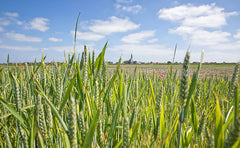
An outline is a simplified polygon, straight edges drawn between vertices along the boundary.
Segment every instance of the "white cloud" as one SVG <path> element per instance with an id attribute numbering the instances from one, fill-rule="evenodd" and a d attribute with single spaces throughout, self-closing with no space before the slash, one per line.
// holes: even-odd
<path id="1" fill-rule="evenodd" d="M 89 27 L 90 30 L 96 33 L 108 35 L 109 34 L 117 32 L 126 32 L 130 30 L 133 30 L 139 28 L 140 24 L 136 24 L 131 21 L 127 18 L 123 19 L 113 16 L 109 18 L 111 19 L 106 21 L 99 20 L 95 20 L 93 25 Z"/>
<path id="2" fill-rule="evenodd" d="M 9 18 L 18 25 L 23 25 L 24 23 L 23 22 L 19 20 L 14 17 L 11 17 L 13 18 Z"/>
<path id="3" fill-rule="evenodd" d="M 116 54 L 117 55 L 122 55 L 123 59 L 129 59 L 129 57 L 132 53 L 133 55 L 133 60 L 140 61 L 149 61 L 147 62 L 154 61 L 165 62 L 171 59 L 172 59 L 172 50 L 171 50 L 163 45 L 159 44 L 125 44 L 121 45 L 117 45 L 108 48 L 111 52 Z M 120 57 L 115 57 L 118 58 Z"/>
<path id="4" fill-rule="evenodd" d="M 212 28 L 218 28 L 222 26 L 227 24 L 226 21 L 225 16 L 224 18 L 223 14 L 213 14 L 215 15 L 201 16 L 197 17 L 193 17 L 185 18 L 182 23 L 184 27 L 185 26 L 201 27 Z M 208 22 L 210 23 L 207 23 Z"/>
<path id="5" fill-rule="evenodd" d="M 229 50 L 227 50 L 223 51 L 223 49 L 220 53 L 219 51 L 205 50 L 204 59 L 204 61 L 211 62 L 225 62 L 223 61 L 228 62 L 240 62 L 240 52 L 235 50 L 229 52 Z"/>
<path id="6" fill-rule="evenodd" d="M 179 5 L 179 3 L 180 2 L 176 1 L 171 2 L 174 4 L 172 5 Z"/>
<path id="7" fill-rule="evenodd" d="M 3 14 L 7 17 L 3 18 L 0 18 L 0 25 L 7 26 L 11 24 L 16 23 L 18 25 L 22 25 L 23 23 L 23 22 L 17 19 L 19 15 L 18 13 L 12 12 L 6 12 Z"/>
<path id="8" fill-rule="evenodd" d="M 231 41 L 227 38 L 231 36 L 231 34 L 230 33 L 221 31 L 220 30 L 214 31 L 207 31 L 203 29 L 199 29 L 191 27 L 185 26 L 181 26 L 175 29 L 170 29 L 169 32 L 175 34 L 177 34 L 181 36 L 185 39 L 191 41 L 191 42 L 193 45 L 204 46 L 210 46 L 217 45 L 223 43 L 225 43 Z"/>
<path id="9" fill-rule="evenodd" d="M 155 32 L 156 31 L 150 30 L 146 31 L 142 31 L 137 33 L 130 34 L 122 38 L 121 40 L 126 43 L 139 43 L 145 39 L 149 37 L 150 37 L 154 36 Z"/>
<path id="10" fill-rule="evenodd" d="M 238 14 L 235 11 L 231 12 L 224 12 L 224 8 L 217 7 L 215 4 L 207 5 L 194 6 L 190 4 L 186 5 L 183 5 L 171 8 L 165 8 L 159 10 L 158 15 L 159 19 L 169 20 L 178 23 L 178 27 L 169 29 L 169 33 L 176 34 L 182 36 L 186 40 L 190 41 L 192 46 L 200 48 L 204 47 L 205 49 L 214 50 L 212 51 L 220 50 L 220 51 L 224 50 L 228 51 L 229 50 L 235 51 L 239 50 L 239 43 L 230 41 L 231 33 L 227 32 L 221 30 L 221 26 L 227 25 L 226 17 Z M 234 38 L 238 38 L 238 34 L 235 34 Z M 211 27 L 211 30 L 207 29 Z"/>
<path id="11" fill-rule="evenodd" d="M 10 21 L 5 19 L 6 18 L 0 18 L 0 25 L 4 26 L 8 26 L 10 23 Z"/>
<path id="12" fill-rule="evenodd" d="M 0 26 L 0 32 L 3 32 L 4 30 L 5 29 Z"/>
<path id="13" fill-rule="evenodd" d="M 148 43 L 154 43 L 158 41 L 158 38 L 155 38 L 148 40 Z"/>
<path id="14" fill-rule="evenodd" d="M 196 31 L 196 28 L 187 26 L 179 26 L 178 28 L 174 29 L 170 29 L 169 32 L 171 33 L 180 35 L 185 37 L 186 35 L 190 35 L 195 32 L 193 31 Z"/>
<path id="15" fill-rule="evenodd" d="M 142 6 L 140 5 L 129 6 L 125 6 L 118 4 L 116 6 L 117 9 L 120 9 L 124 11 L 131 12 L 137 14 L 142 8 Z"/>
<path id="16" fill-rule="evenodd" d="M 89 30 L 85 32 L 79 31 L 77 33 L 77 39 L 91 41 L 97 41 L 102 39 L 106 37 L 104 36 L 114 33 L 121 32 L 125 32 L 139 28 L 140 24 L 136 24 L 131 21 L 127 18 L 123 19 L 113 16 L 106 20 L 92 20 L 90 23 L 85 21 L 85 22 L 82 23 L 84 27 L 81 29 L 85 30 Z M 70 33 L 74 35 L 75 32 L 73 31 Z"/>
<path id="17" fill-rule="evenodd" d="M 5 36 L 10 39 L 13 40 L 23 42 L 41 42 L 42 40 L 42 39 L 37 37 L 27 36 L 23 34 L 15 33 L 5 33 Z"/>
<path id="18" fill-rule="evenodd" d="M 237 12 L 232 12 L 228 13 L 224 12 L 224 8 L 222 8 L 215 6 L 215 4 L 208 5 L 194 6 L 190 4 L 186 5 L 183 5 L 171 8 L 167 8 L 161 9 L 159 10 L 158 15 L 159 19 L 161 19 L 173 21 L 179 21 L 182 25 L 187 26 L 199 27 L 218 28 L 224 25 L 226 25 L 226 17 L 237 14 Z"/>
<path id="19" fill-rule="evenodd" d="M 116 0 L 116 2 L 121 3 L 130 3 L 134 1 L 132 0 Z"/>
<path id="20" fill-rule="evenodd" d="M 233 53 L 238 53 L 239 57 L 240 55 L 240 49 L 239 51 L 240 47 L 240 41 L 235 41 L 237 42 L 230 42 L 217 44 L 209 47 L 209 49 L 211 49 L 215 51 L 219 51 L 229 53 L 235 54 Z"/>
<path id="21" fill-rule="evenodd" d="M 10 50 L 25 51 L 33 51 L 38 50 L 38 49 L 31 46 L 21 46 L 7 45 L 0 45 L 0 49 L 6 50 Z"/>
<path id="22" fill-rule="evenodd" d="M 47 40 L 54 42 L 62 42 L 62 39 L 54 38 L 55 37 L 51 37 Z"/>
<path id="23" fill-rule="evenodd" d="M 73 46 L 55 46 L 51 47 L 47 47 L 42 49 L 45 50 L 54 50 L 60 52 L 69 51 L 69 52 L 73 51 Z"/>
<path id="24" fill-rule="evenodd" d="M 74 50 L 72 45 L 68 45 L 70 46 L 54 46 L 43 48 L 43 50 L 52 50 L 60 52 L 64 52 L 64 51 L 68 53 L 75 51 Z M 78 44 L 76 47 L 76 51 L 77 53 L 81 53 L 83 50 L 84 45 Z M 91 49 L 96 45 L 92 44 L 88 44 L 87 47 L 89 51 L 89 47 Z"/>
<path id="25" fill-rule="evenodd" d="M 81 40 L 96 41 L 103 39 L 105 36 L 94 32 L 79 32 L 78 30 L 77 35 L 77 39 Z M 74 31 L 70 31 L 72 32 L 70 33 L 74 35 L 76 33 Z"/>
<path id="26" fill-rule="evenodd" d="M 6 16 L 13 17 L 18 17 L 20 15 L 18 13 L 14 12 L 6 12 L 4 13 Z"/>
<path id="27" fill-rule="evenodd" d="M 240 28 L 234 36 L 234 38 L 239 39 L 240 39 Z"/>
<path id="28" fill-rule="evenodd" d="M 17 19 L 13 18 L 12 17 L 12 21 L 13 21 L 18 25 L 23 25 L 25 23 Z"/>
<path id="29" fill-rule="evenodd" d="M 152 61 L 161 62 L 165 62 L 170 61 L 172 60 L 174 48 L 169 48 L 164 45 L 158 44 L 143 44 L 139 43 L 141 44 L 130 44 L 116 45 L 112 47 L 109 47 L 108 50 L 110 50 L 112 54 L 117 55 L 122 55 L 123 60 L 125 60 L 129 59 L 130 55 L 133 54 L 133 60 L 149 62 Z M 237 42 L 233 43 L 229 43 L 225 44 L 225 43 L 217 45 L 209 46 L 208 48 L 204 48 L 205 52 L 204 57 L 204 61 L 211 62 L 240 62 L 240 42 Z M 192 45 L 190 48 L 191 54 L 190 62 L 196 61 L 200 61 L 201 53 L 202 48 L 193 48 Z M 184 48 L 178 47 L 175 61 L 182 62 L 183 62 L 186 51 L 186 50 L 185 46 Z M 120 57 L 118 56 L 114 57 L 110 56 L 111 60 L 115 60 L 115 61 Z"/>
<path id="30" fill-rule="evenodd" d="M 225 43 L 229 41 L 228 37 L 232 35 L 231 34 L 227 32 L 217 31 L 210 32 L 208 31 L 202 30 L 198 30 L 192 34 L 190 38 L 192 42 L 192 44 L 202 46 L 207 46 L 205 45 L 211 46 L 209 45 L 214 46 L 221 43 Z"/>
<path id="31" fill-rule="evenodd" d="M 30 23 L 30 28 L 33 29 L 38 30 L 44 32 L 50 28 L 47 26 L 49 21 L 49 19 L 40 17 L 36 17 L 38 18 L 34 18 Z"/>

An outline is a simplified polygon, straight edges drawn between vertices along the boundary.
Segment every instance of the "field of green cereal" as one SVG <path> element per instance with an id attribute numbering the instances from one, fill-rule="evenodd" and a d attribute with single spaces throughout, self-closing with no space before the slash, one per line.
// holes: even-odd
<path id="1" fill-rule="evenodd" d="M 105 63 L 104 56 L 107 44 L 96 58 L 94 53 L 88 53 L 86 46 L 83 53 L 78 55 L 74 53 L 64 60 L 62 64 L 57 63 L 45 64 L 43 55 L 41 63 L 36 63 L 31 66 L 26 64 L 22 66 L 5 66 L 0 68 L 0 147 L 73 147 L 116 147 L 170 147 L 214 147 L 218 148 L 229 147 L 239 147 L 240 139 L 239 89 L 239 64 L 229 66 L 230 72 L 227 76 L 204 76 L 209 73 L 204 72 L 204 65 L 199 64 L 192 68 L 189 59 L 191 55 L 187 52 L 182 65 L 178 68 L 171 66 L 156 69 L 150 68 L 146 68 L 142 70 L 133 67 L 129 70 L 121 65 L 121 57 L 117 66 L 110 67 Z"/>

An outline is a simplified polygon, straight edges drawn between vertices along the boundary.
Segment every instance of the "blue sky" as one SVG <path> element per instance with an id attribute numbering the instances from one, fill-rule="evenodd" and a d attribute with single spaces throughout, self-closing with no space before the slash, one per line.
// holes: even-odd
<path id="1" fill-rule="evenodd" d="M 32 62 L 36 59 L 40 61 L 42 50 L 47 57 L 45 61 L 63 61 L 64 56 L 64 52 L 67 54 L 73 51 L 74 29 L 78 13 L 81 12 L 78 27 L 76 53 L 82 53 L 84 44 L 88 47 L 88 51 L 94 50 L 98 54 L 102 49 L 104 45 L 108 40 L 108 46 L 105 57 L 106 61 L 112 61 L 116 62 L 121 55 L 125 61 L 129 59 L 132 52 L 134 60 L 148 62 L 152 61 L 157 62 L 166 62 L 172 60 L 175 43 L 177 47 L 176 61 L 182 62 L 186 51 L 190 45 L 191 57 L 191 61 L 199 61 L 202 49 L 205 50 L 204 61 L 213 62 L 240 62 L 240 2 L 237 0 L 217 0 L 219 1 L 208 0 L 204 1 L 200 0 L 183 0 L 179 1 L 167 0 L 87 0 L 83 1 L 77 0 L 43 0 L 39 1 L 21 0 L 0 0 L 0 63 L 5 63 L 9 53 L 10 57 L 10 62 Z"/>

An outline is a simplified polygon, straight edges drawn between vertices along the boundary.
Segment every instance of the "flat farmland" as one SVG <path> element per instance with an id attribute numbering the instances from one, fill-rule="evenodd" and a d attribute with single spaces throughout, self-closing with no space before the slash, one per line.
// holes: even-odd
<path id="1" fill-rule="evenodd" d="M 182 66 L 182 64 L 122 64 L 120 67 L 122 70 L 130 72 L 133 72 L 135 68 L 140 71 L 146 71 L 147 73 L 152 72 L 164 74 L 167 74 L 172 66 L 173 73 L 174 72 L 177 70 L 179 72 L 181 72 Z M 223 77 L 228 76 L 226 77 L 231 77 L 234 70 L 235 63 L 225 63 L 223 64 L 202 64 L 201 70 L 199 76 L 201 77 L 205 76 L 206 77 L 213 77 L 211 76 L 218 77 Z M 189 72 L 191 76 L 196 69 L 197 69 L 198 65 L 199 64 L 190 64 L 189 71 Z M 115 70 L 117 65 L 108 65 L 108 68 L 110 71 Z"/>

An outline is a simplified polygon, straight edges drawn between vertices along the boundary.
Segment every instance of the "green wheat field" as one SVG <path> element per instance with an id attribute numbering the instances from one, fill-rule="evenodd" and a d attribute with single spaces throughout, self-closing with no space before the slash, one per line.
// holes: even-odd
<path id="1" fill-rule="evenodd" d="M 206 76 L 201 73 L 201 62 L 196 66 L 191 75 L 189 72 L 189 65 L 190 53 L 187 52 L 180 70 L 176 70 L 171 66 L 169 66 L 166 73 L 155 72 L 147 72 L 136 68 L 131 71 L 121 67 L 121 57 L 119 60 L 118 65 L 109 69 L 107 64 L 104 59 L 105 51 L 107 47 L 107 42 L 101 52 L 96 58 L 94 52 L 88 52 L 86 45 L 84 52 L 78 55 L 73 53 L 64 59 L 63 63 L 59 63 L 45 64 L 43 55 L 41 62 L 30 65 L 27 64 L 23 65 L 9 66 L 9 58 L 7 66 L 0 66 L 0 147 L 17 148 L 21 147 L 25 148 L 40 147 L 70 147 L 74 148 L 79 147 L 101 147 L 99 148 L 112 147 L 114 148 L 121 147 L 127 148 L 132 147 L 164 147 L 168 148 L 181 147 L 194 147 L 198 148 L 207 147 L 214 147 L 218 148 L 229 147 L 238 148 L 240 141 L 239 85 L 239 65 L 231 66 L 232 72 L 231 76 Z"/>

